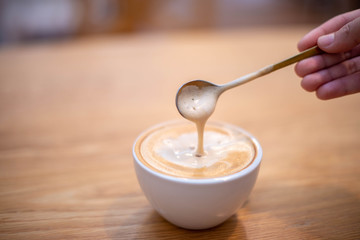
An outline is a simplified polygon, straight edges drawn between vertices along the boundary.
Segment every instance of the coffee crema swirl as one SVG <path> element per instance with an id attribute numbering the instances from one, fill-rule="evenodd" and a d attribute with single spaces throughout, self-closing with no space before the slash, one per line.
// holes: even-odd
<path id="1" fill-rule="evenodd" d="M 155 171 L 168 175 L 183 178 L 211 178 L 229 175 L 240 171 L 248 166 L 256 156 L 256 151 L 253 143 L 250 137 L 246 135 L 240 128 L 228 124 L 211 122 L 206 125 L 204 136 L 204 148 L 205 154 L 200 157 L 196 156 L 197 134 L 195 127 L 191 123 L 171 122 L 156 127 L 143 134 L 137 142 L 134 149 L 141 162 Z"/>

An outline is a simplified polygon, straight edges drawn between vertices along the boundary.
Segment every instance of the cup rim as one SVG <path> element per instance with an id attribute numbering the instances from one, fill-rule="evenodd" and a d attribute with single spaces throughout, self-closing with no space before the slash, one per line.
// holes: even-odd
<path id="1" fill-rule="evenodd" d="M 132 150 L 133 158 L 136 163 L 144 170 L 152 175 L 165 180 L 184 184 L 201 185 L 213 184 L 217 184 L 232 181 L 247 175 L 257 169 L 261 162 L 263 153 L 260 143 L 258 141 L 252 134 L 238 126 L 227 122 L 210 120 L 209 123 L 226 124 L 237 128 L 243 133 L 251 140 L 254 145 L 256 152 L 256 156 L 248 166 L 238 172 L 224 176 L 208 178 L 194 178 L 178 177 L 165 174 L 154 170 L 145 165 L 138 157 L 135 150 L 137 143 L 141 137 L 145 134 L 150 131 L 166 124 L 170 124 L 181 123 L 181 120 L 173 120 L 171 121 L 165 121 L 155 125 L 141 132 L 136 139 L 133 145 Z"/>

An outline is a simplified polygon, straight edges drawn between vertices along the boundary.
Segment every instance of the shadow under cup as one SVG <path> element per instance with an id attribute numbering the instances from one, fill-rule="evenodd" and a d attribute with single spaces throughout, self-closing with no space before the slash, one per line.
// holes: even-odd
<path id="1" fill-rule="evenodd" d="M 180 227 L 190 229 L 204 229 L 213 227 L 220 224 L 236 213 L 238 209 L 242 206 L 249 196 L 255 184 L 259 170 L 262 157 L 262 150 L 260 145 L 256 139 L 249 133 L 236 126 L 225 123 L 213 122 L 209 122 L 208 125 L 214 124 L 218 125 L 229 126 L 244 134 L 250 140 L 254 147 L 255 153 L 251 162 L 243 169 L 238 172 L 232 174 L 219 177 L 209 178 L 186 178 L 167 175 L 156 170 L 143 162 L 146 161 L 141 154 L 141 144 L 148 134 L 166 126 L 171 126 L 185 123 L 181 121 L 174 122 L 167 122 L 157 125 L 150 129 L 143 132 L 134 143 L 133 150 L 134 165 L 138 181 L 147 199 L 158 213 L 170 222 Z"/>

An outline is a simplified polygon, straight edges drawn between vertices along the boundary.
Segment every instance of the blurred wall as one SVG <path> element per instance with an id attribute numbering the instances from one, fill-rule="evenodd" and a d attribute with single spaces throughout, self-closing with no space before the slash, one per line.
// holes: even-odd
<path id="1" fill-rule="evenodd" d="M 23 42 L 85 36 L 96 34 L 107 34 L 130 33 L 142 31 L 161 31 L 208 28 L 228 28 L 251 27 L 262 25 L 311 24 L 318 24 L 338 14 L 360 7 L 360 0 L 298 0 L 294 1 L 284 0 L 60 0 L 0 0 L 0 43 Z"/>

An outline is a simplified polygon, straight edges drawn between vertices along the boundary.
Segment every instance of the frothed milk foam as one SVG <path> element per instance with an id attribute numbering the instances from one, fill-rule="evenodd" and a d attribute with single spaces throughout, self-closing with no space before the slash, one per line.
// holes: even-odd
<path id="1" fill-rule="evenodd" d="M 247 167 L 255 157 L 256 151 L 252 140 L 247 136 L 238 128 L 228 124 L 220 123 L 211 123 L 207 124 L 204 134 L 204 150 L 205 154 L 201 157 L 197 157 L 195 153 L 195 149 L 197 145 L 197 132 L 192 124 L 180 122 L 173 122 L 156 127 L 143 134 L 137 142 L 135 149 L 137 155 L 144 164 L 154 170 L 168 175 L 187 178 L 210 178 L 224 176 L 235 173 Z"/>

